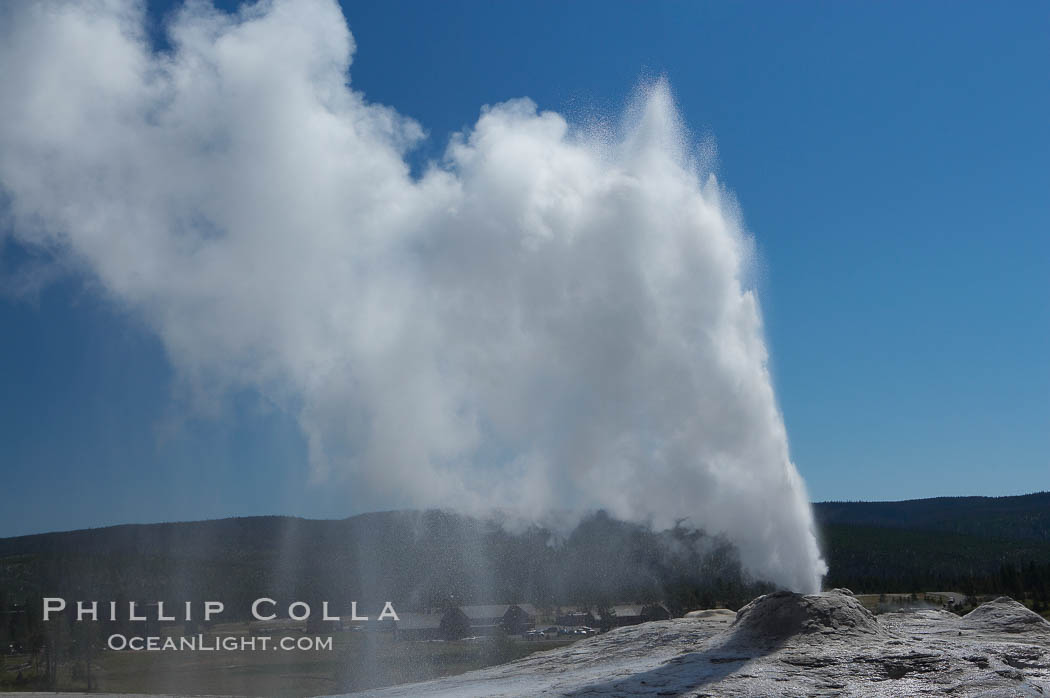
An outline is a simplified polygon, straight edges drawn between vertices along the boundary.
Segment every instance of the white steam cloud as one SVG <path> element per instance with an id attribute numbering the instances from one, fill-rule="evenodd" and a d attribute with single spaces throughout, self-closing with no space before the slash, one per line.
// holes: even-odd
<path id="1" fill-rule="evenodd" d="M 263 2 L 231 16 L 194 2 L 172 19 L 170 52 L 151 51 L 138 3 L 99 0 L 72 4 L 5 3 L 0 11 L 0 179 L 10 230 L 21 245 L 41 246 L 91 273 L 107 296 L 143 319 L 157 332 L 180 375 L 203 398 L 242 388 L 258 391 L 295 416 L 306 437 L 315 480 L 348 483 L 379 501 L 476 511 L 497 507 L 528 518 L 550 510 L 603 508 L 622 518 L 667 526 L 680 518 L 731 538 L 752 573 L 796 590 L 814 591 L 824 571 L 803 482 L 793 464 L 770 380 L 758 301 L 746 282 L 752 247 L 721 187 L 695 163 L 666 83 L 650 85 L 616 131 L 580 130 L 525 98 L 484 108 L 474 128 L 451 139 L 444 160 L 413 178 L 404 156 L 423 135 L 420 126 L 389 108 L 369 104 L 346 84 L 354 43 L 337 5 L 326 0 Z"/>

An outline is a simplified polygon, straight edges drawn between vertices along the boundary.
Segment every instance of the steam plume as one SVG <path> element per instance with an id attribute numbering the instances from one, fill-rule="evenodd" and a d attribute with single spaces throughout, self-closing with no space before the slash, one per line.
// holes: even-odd
<path id="1" fill-rule="evenodd" d="M 170 24 L 171 52 L 155 53 L 146 39 L 141 6 L 120 0 L 71 4 L 7 3 L 0 12 L 0 64 L 5 66 L 0 104 L 0 178 L 15 238 L 88 270 L 108 298 L 148 322 L 201 404 L 231 389 L 254 389 L 296 417 L 307 440 L 315 480 L 350 484 L 388 505 L 447 506 L 474 512 L 495 506 L 530 519 L 552 509 L 604 509 L 621 518 L 668 526 L 678 519 L 730 536 L 753 574 L 798 590 L 814 591 L 824 571 L 805 490 L 793 463 L 771 385 L 758 301 L 746 282 L 752 247 L 721 187 L 695 160 L 666 82 L 648 85 L 617 130 L 578 129 L 525 98 L 483 108 L 475 127 L 452 138 L 443 160 L 414 178 L 404 158 L 424 134 L 419 125 L 346 86 L 354 42 L 336 4 L 324 0 L 263 2 L 230 16 L 199 2 L 185 7 Z"/>

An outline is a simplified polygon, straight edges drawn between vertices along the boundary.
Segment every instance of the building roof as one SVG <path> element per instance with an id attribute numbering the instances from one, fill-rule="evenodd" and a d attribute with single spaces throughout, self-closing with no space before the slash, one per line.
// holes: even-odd
<path id="1" fill-rule="evenodd" d="M 539 611 L 531 604 L 525 603 L 523 604 L 495 604 L 481 605 L 459 606 L 460 610 L 471 620 L 493 619 L 502 619 L 509 609 L 517 607 L 528 616 L 537 616 Z"/>
<path id="2" fill-rule="evenodd" d="M 461 606 L 460 609 L 470 620 L 502 618 L 511 606 L 508 604 L 495 604 L 493 605 L 483 605 Z"/>
<path id="3" fill-rule="evenodd" d="M 617 617 L 622 617 L 641 616 L 643 612 L 643 606 L 639 604 L 620 604 L 612 607 L 612 610 Z"/>
<path id="4" fill-rule="evenodd" d="M 395 622 L 397 630 L 424 630 L 440 628 L 442 614 L 400 613 L 399 620 Z"/>

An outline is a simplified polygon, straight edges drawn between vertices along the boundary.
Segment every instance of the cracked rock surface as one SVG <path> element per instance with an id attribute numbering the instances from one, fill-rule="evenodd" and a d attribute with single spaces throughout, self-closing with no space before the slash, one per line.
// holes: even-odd
<path id="1" fill-rule="evenodd" d="M 845 589 L 814 595 L 779 592 L 757 598 L 734 615 L 726 611 L 700 612 L 684 618 L 623 628 L 515 662 L 429 682 L 392 687 L 366 693 L 375 696 L 719 696 L 1050 696 L 1050 623 L 1007 597 L 997 598 L 961 618 L 940 609 L 872 615 Z"/>

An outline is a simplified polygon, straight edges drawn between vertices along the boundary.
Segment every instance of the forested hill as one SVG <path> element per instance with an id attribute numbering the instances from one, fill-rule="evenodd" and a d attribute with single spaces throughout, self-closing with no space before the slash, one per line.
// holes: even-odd
<path id="1" fill-rule="evenodd" d="M 820 526 L 841 525 L 909 529 L 919 531 L 932 531 L 971 535 L 989 538 L 1050 541 L 1050 491 L 1018 496 L 990 497 L 945 497 L 889 502 L 823 502 L 813 505 Z"/>
<path id="2" fill-rule="evenodd" d="M 479 527 L 481 523 L 462 517 L 413 512 L 368 513 L 343 520 L 310 520 L 276 516 L 239 518 L 169 524 L 125 525 L 0 539 L 0 558 L 23 554 L 72 553 L 134 555 L 163 553 L 180 557 L 192 557 L 255 552 L 276 553 L 279 546 L 294 547 L 301 554 L 341 547 L 351 540 L 363 546 L 387 547 L 405 543 L 404 538 L 418 536 L 420 526 L 432 534 L 446 528 L 443 535 L 451 535 L 454 529 Z M 1050 491 L 1025 495 L 1001 497 L 948 497 L 888 502 L 821 502 L 813 505 L 820 528 L 838 525 L 955 533 L 987 538 L 1050 541 Z"/>
<path id="3" fill-rule="evenodd" d="M 1050 602 L 1050 493 L 1043 492 L 1021 496 L 940 498 L 892 502 L 825 502 L 814 505 L 829 571 L 825 586 L 842 586 L 864 592 L 950 590 L 986 594 L 1008 594 L 1017 598 L 1032 597 L 1041 610 Z"/>
<path id="4" fill-rule="evenodd" d="M 72 598 L 235 599 L 238 609 L 257 596 L 294 599 L 332 598 L 335 589 L 348 599 L 393 599 L 409 608 L 438 606 L 448 601 L 594 605 L 624 600 L 663 600 L 678 610 L 713 604 L 737 606 L 766 588 L 741 570 L 736 552 L 722 536 L 682 529 L 660 532 L 595 513 L 565 538 L 539 526 L 511 532 L 491 522 L 434 511 L 372 513 L 341 520 L 308 520 L 283 517 L 260 517 L 197 522 L 122 526 L 0 539 L 0 608 L 48 594 Z M 825 586 L 845 586 L 859 592 L 945 590 L 1033 597 L 1045 604 L 1050 595 L 1050 492 L 1020 496 L 943 498 L 897 502 L 826 502 L 815 505 L 823 550 L 830 569 Z"/>
<path id="5" fill-rule="evenodd" d="M 566 537 L 539 526 L 510 531 L 490 521 L 437 511 L 369 513 L 343 520 L 308 520 L 285 517 L 258 517 L 197 522 L 123 526 L 0 539 L 0 602 L 24 603 L 42 595 L 76 598 L 182 600 L 213 599 L 228 601 L 227 606 L 244 610 L 259 596 L 288 600 L 395 601 L 410 611 L 449 603 L 528 602 L 540 605 L 604 605 L 624 600 L 661 601 L 684 608 L 716 602 L 739 605 L 770 587 L 744 575 L 735 550 L 724 538 L 681 528 L 658 532 L 642 525 L 614 520 L 600 511 L 586 518 Z"/>

